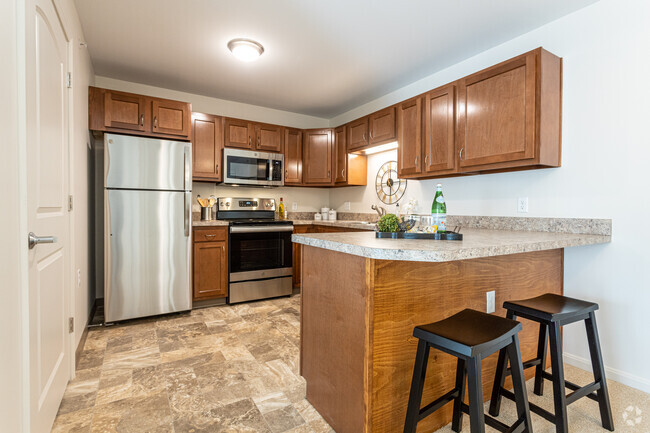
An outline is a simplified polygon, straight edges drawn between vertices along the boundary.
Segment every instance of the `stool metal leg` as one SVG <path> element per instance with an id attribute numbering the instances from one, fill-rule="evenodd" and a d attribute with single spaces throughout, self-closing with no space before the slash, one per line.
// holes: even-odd
<path id="1" fill-rule="evenodd" d="M 483 404 L 482 379 L 481 368 L 481 360 L 478 358 L 471 358 L 467 360 L 468 390 L 469 403 L 470 429 L 471 433 L 485 433 L 485 422 Z"/>
<path id="2" fill-rule="evenodd" d="M 466 371 L 465 361 L 458 357 L 455 387 L 459 390 L 458 396 L 454 399 L 452 425 L 452 431 L 459 433 L 462 429 L 462 416 L 463 418 L 462 405 L 464 402 L 465 391 Z"/>
<path id="3" fill-rule="evenodd" d="M 594 312 L 591 312 L 585 322 L 593 371 L 595 383 L 600 383 L 600 388 L 597 393 L 602 425 L 606 430 L 614 431 L 614 426 L 605 375 L 595 316 Z"/>
<path id="4" fill-rule="evenodd" d="M 563 354 L 561 336 L 561 327 L 556 321 L 549 326 L 549 331 L 551 358 L 553 379 L 553 387 L 555 415 L 556 433 L 568 433 L 567 407 L 565 389 L 565 381 L 563 367 Z"/>
<path id="5" fill-rule="evenodd" d="M 490 415 L 497 417 L 500 412 L 500 406 L 502 397 L 501 394 L 501 390 L 505 382 L 507 366 L 506 349 L 504 348 L 499 351 L 498 359 L 493 386 L 490 403 L 488 411 Z M 514 319 L 516 317 L 512 311 L 508 310 L 506 316 L 509 319 Z"/>
<path id="6" fill-rule="evenodd" d="M 528 433 L 532 433 L 532 427 L 524 375 L 520 349 L 517 335 L 515 333 L 512 343 L 507 346 L 508 357 L 510 361 L 510 365 L 516 404 L 517 409 L 518 419 L 524 419 L 525 428 L 524 432 Z"/>
<path id="7" fill-rule="evenodd" d="M 410 392 L 404 429 L 404 433 L 415 433 L 419 419 L 419 414 L 423 389 L 425 380 L 430 346 L 423 340 L 419 340 Z"/>
<path id="8" fill-rule="evenodd" d="M 546 360 L 548 341 L 547 325 L 544 323 L 540 323 L 537 355 L 536 359 L 539 359 L 541 363 L 535 367 L 534 394 L 541 396 L 543 395 L 544 382 L 543 373 L 546 367 Z"/>

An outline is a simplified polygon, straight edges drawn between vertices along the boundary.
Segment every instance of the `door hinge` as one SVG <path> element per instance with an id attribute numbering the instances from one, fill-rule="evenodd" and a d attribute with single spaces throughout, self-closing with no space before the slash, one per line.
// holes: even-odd
<path id="1" fill-rule="evenodd" d="M 74 317 L 69 317 L 68 330 L 69 333 L 73 333 L 74 331 Z"/>
<path id="2" fill-rule="evenodd" d="M 73 195 L 69 195 L 68 206 L 68 210 L 69 212 L 73 210 Z"/>
<path id="3" fill-rule="evenodd" d="M 72 88 L 72 73 L 68 71 L 66 79 L 66 84 L 67 88 Z"/>

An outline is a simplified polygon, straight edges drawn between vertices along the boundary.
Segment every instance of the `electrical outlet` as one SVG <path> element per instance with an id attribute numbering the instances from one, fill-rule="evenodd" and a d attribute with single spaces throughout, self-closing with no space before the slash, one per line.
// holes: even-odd
<path id="1" fill-rule="evenodd" d="M 292 202 L 292 211 L 297 211 L 298 209 L 298 203 L 296 202 Z"/>
<path id="2" fill-rule="evenodd" d="M 351 202 L 347 201 L 345 203 L 344 201 L 343 210 L 346 211 L 350 211 L 350 203 Z"/>
<path id="3" fill-rule="evenodd" d="M 520 197 L 519 199 L 518 197 L 518 202 L 517 209 L 519 213 L 527 213 L 528 211 L 528 197 Z"/>
<path id="4" fill-rule="evenodd" d="M 79 268 L 77 271 L 77 287 L 80 288 L 81 286 L 81 271 Z"/>
<path id="5" fill-rule="evenodd" d="M 495 312 L 495 291 L 491 291 L 486 293 L 486 311 L 489 315 L 490 314 Z"/>

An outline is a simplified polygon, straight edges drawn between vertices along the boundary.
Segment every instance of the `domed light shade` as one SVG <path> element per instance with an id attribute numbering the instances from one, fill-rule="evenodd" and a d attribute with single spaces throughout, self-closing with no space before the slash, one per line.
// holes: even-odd
<path id="1" fill-rule="evenodd" d="M 263 46 L 259 43 L 249 39 L 240 38 L 229 41 L 227 46 L 234 56 L 240 60 L 247 62 L 255 60 L 264 52 Z"/>

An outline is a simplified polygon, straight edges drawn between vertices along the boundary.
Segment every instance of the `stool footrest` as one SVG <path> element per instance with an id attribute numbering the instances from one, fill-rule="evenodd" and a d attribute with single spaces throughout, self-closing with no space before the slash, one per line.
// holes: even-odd
<path id="1" fill-rule="evenodd" d="M 541 360 L 539 359 L 532 359 L 523 363 L 523 369 L 525 370 L 527 369 L 541 364 Z M 505 377 L 510 376 L 511 374 L 511 370 L 512 369 L 508 368 L 506 370 Z"/>
<path id="2" fill-rule="evenodd" d="M 531 402 L 529 402 L 530 411 L 545 419 L 550 422 L 554 424 L 556 423 L 556 418 L 554 414 L 550 412 Z M 512 401 L 515 401 L 515 397 L 514 393 L 501 387 L 501 393 L 503 397 L 507 398 Z"/>
<path id="3" fill-rule="evenodd" d="M 601 388 L 601 384 L 594 381 L 593 383 L 577 389 L 573 392 L 566 396 L 566 404 L 568 405 L 585 396 L 590 397 L 588 396 L 594 395 L 590 398 L 597 400 L 597 396 L 594 392 Z"/>
<path id="4" fill-rule="evenodd" d="M 458 397 L 460 389 L 455 388 L 441 397 L 435 400 L 423 408 L 419 412 L 419 421 L 425 418 L 432 413 L 436 411 L 446 404 L 451 402 Z"/>
<path id="5" fill-rule="evenodd" d="M 520 418 L 511 426 L 508 425 L 487 414 L 484 414 L 484 418 L 485 424 L 503 433 L 522 433 L 525 429 L 525 417 Z M 461 409 L 464 413 L 469 415 L 469 406 L 464 403 L 461 405 Z"/>
<path id="6" fill-rule="evenodd" d="M 565 380 L 565 387 L 568 388 L 575 392 L 570 394 L 567 397 L 567 405 L 584 396 L 597 402 L 599 401 L 597 396 L 594 391 L 600 390 L 600 384 L 595 383 L 582 387 L 572 382 Z M 594 386 L 595 385 L 597 386 L 593 388 L 588 391 L 590 392 L 582 393 L 578 396 L 574 397 L 569 401 L 569 397 L 575 395 L 577 391 L 581 390 L 588 387 Z M 553 375 L 545 371 L 542 372 L 542 377 L 550 381 L 553 381 Z"/>

